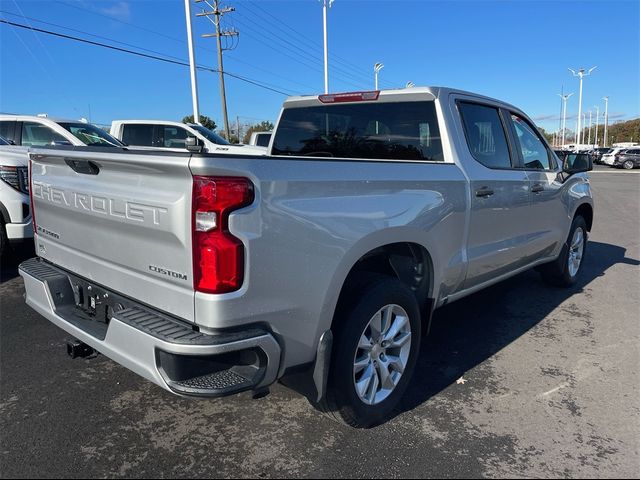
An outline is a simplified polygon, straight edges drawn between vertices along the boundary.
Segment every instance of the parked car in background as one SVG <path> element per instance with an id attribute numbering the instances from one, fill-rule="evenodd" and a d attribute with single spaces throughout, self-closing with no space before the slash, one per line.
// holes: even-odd
<path id="1" fill-rule="evenodd" d="M 570 152 L 566 150 L 561 150 L 555 149 L 554 152 L 558 158 L 561 162 L 564 162 L 565 157 L 571 153 L 572 152 Z"/>
<path id="2" fill-rule="evenodd" d="M 23 147 L 33 147 L 59 145 L 108 147 L 125 147 L 122 143 L 104 130 L 87 122 L 74 120 L 52 118 L 45 116 L 11 115 L 0 115 L 0 135 L 13 145 Z M 21 149 L 26 152 L 27 148 Z"/>
<path id="3" fill-rule="evenodd" d="M 0 258 L 4 254 L 10 243 L 32 240 L 34 236 L 29 201 L 28 157 L 20 150 L 10 146 L 9 142 L 0 136 Z"/>
<path id="4" fill-rule="evenodd" d="M 133 149 L 148 150 L 159 150 L 178 152 L 187 152 L 186 142 L 188 137 L 195 137 L 206 153 L 224 153 L 240 155 L 266 155 L 267 149 L 262 147 L 232 144 L 211 130 L 199 124 L 192 123 L 186 124 L 181 122 L 157 120 L 117 120 L 112 122 L 110 131 L 112 135 L 120 140 Z"/>
<path id="5" fill-rule="evenodd" d="M 629 149 L 623 150 L 616 154 L 614 158 L 614 162 L 613 166 L 626 169 L 631 169 L 635 168 L 640 167 L 640 148 L 631 148 Z"/>
<path id="6" fill-rule="evenodd" d="M 264 147 L 268 147 L 272 134 L 272 132 L 254 132 L 252 133 L 249 141 L 249 145 L 254 145 Z"/>
<path id="7" fill-rule="evenodd" d="M 615 156 L 621 152 L 622 151 L 626 149 L 626 147 L 616 147 L 618 148 L 613 148 L 608 152 L 602 155 L 601 159 L 601 163 L 605 164 L 606 165 L 613 166 L 615 162 Z"/>
<path id="8" fill-rule="evenodd" d="M 261 394 L 278 379 L 308 396 L 314 405 L 352 426 L 369 427 L 389 419 L 409 384 L 419 354 L 422 334 L 428 332 L 433 310 L 537 266 L 546 281 L 559 286 L 573 286 L 580 275 L 593 218 L 589 156 L 569 154 L 562 167 L 533 122 L 519 108 L 491 98 L 457 90 L 436 87 L 292 97 L 285 102 L 270 145 L 270 156 L 148 152 L 61 147 L 32 149 L 31 177 L 38 257 L 20 264 L 28 305 L 84 344 L 81 353 L 93 348 L 171 392 L 185 396 L 219 397 L 248 390 Z M 82 172 L 83 164 L 94 161 L 101 164 L 98 175 Z M 96 199 L 99 209 L 89 208 Z"/>
<path id="9" fill-rule="evenodd" d="M 601 164 L 602 162 L 602 156 L 605 154 L 610 152 L 612 148 L 606 147 L 598 147 L 600 148 L 595 148 L 592 152 L 593 163 Z"/>

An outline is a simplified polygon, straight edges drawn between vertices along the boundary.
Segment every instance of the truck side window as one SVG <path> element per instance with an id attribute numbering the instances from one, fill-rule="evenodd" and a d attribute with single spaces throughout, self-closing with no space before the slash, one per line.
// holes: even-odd
<path id="1" fill-rule="evenodd" d="M 14 137 L 14 133 L 16 121 L 0 121 L 0 136 L 1 136 L 10 141 L 17 141 Z"/>
<path id="2" fill-rule="evenodd" d="M 511 160 L 505 132 L 500 118 L 499 109 L 492 107 L 473 103 L 461 102 L 459 108 L 463 122 L 468 146 L 474 158 L 483 165 L 489 168 L 512 168 Z"/>
<path id="3" fill-rule="evenodd" d="M 22 128 L 22 139 L 21 146 L 40 146 L 53 145 L 54 143 L 70 145 L 70 142 L 65 138 L 48 127 L 34 122 L 24 122 Z"/>
<path id="4" fill-rule="evenodd" d="M 550 153 L 533 129 L 526 121 L 517 115 L 511 113 L 511 117 L 517 137 L 517 141 L 523 157 L 524 167 L 528 169 L 549 170 L 553 168 L 551 161 Z"/>
<path id="5" fill-rule="evenodd" d="M 154 126 L 145 124 L 125 124 L 123 128 L 122 140 L 125 144 L 135 146 L 142 146 L 153 147 L 153 136 Z"/>
<path id="6" fill-rule="evenodd" d="M 163 125 L 160 134 L 163 137 L 158 139 L 158 146 L 170 148 L 186 148 L 187 131 L 183 128 L 167 125 Z"/>

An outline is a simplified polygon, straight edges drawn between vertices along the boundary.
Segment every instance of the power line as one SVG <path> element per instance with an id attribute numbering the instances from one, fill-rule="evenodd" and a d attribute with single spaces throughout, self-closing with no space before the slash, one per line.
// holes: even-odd
<path id="1" fill-rule="evenodd" d="M 1 23 L 46 34 L 79 42 L 109 49 L 142 57 L 156 60 L 171 64 L 185 66 L 189 66 L 189 63 L 183 61 L 145 53 L 106 44 L 61 33 L 25 25 L 9 21 L 5 19 L 0 19 Z M 277 93 L 288 96 L 290 93 L 285 92 L 248 78 L 228 72 L 223 72 L 227 75 L 237 79 Z M 198 65 L 197 68 L 204 71 L 208 71 L 214 73 L 219 73 L 219 70 L 211 67 Z"/>
<path id="2" fill-rule="evenodd" d="M 278 41 L 275 35 L 267 30 L 262 33 L 258 33 L 258 35 L 263 35 L 263 38 L 258 37 L 246 31 L 245 31 L 244 35 L 253 38 L 275 52 L 288 58 L 316 72 L 322 72 L 322 68 L 310 62 L 315 62 L 316 58 L 308 59 L 286 45 L 282 44 L 277 46 L 266 42 L 264 36 L 270 36 L 276 38 L 276 43 Z M 343 78 L 343 81 L 357 88 L 361 88 L 362 83 L 359 85 Z M 245 23 L 243 20 L 236 19 L 241 25 Z M 246 29 L 252 28 L 245 24 Z"/>
<path id="3" fill-rule="evenodd" d="M 322 46 L 319 42 L 317 43 L 310 39 L 308 37 L 292 27 L 287 23 L 283 21 L 253 1 L 243 2 L 243 6 L 249 7 L 249 10 L 256 8 L 269 17 L 270 17 L 276 21 L 274 22 L 261 15 L 251 12 L 255 16 L 260 19 L 260 23 L 268 23 L 275 26 L 277 29 L 282 30 L 275 23 L 275 22 L 285 27 L 292 32 L 305 43 L 306 43 L 307 47 L 311 48 L 315 51 L 322 52 Z M 338 63 L 346 67 L 347 74 L 354 76 L 359 76 L 365 78 L 368 83 L 370 80 L 369 76 L 364 73 L 357 73 L 362 72 L 361 68 L 349 61 L 335 54 L 332 54 L 333 63 Z M 334 66 L 331 68 L 345 71 L 345 68 Z M 394 85 L 387 81 L 382 81 L 380 82 L 394 87 Z"/>
<path id="4" fill-rule="evenodd" d="M 30 20 L 39 23 L 59 28 L 101 39 L 114 43 L 131 47 L 144 51 L 161 55 L 178 60 L 181 58 L 135 45 L 120 41 L 110 38 L 69 27 L 37 19 L 23 15 L 16 14 L 12 12 L 8 12 L 0 9 L 0 13 Z M 30 24 L 28 28 L 32 28 Z"/>
<path id="5" fill-rule="evenodd" d="M 277 42 L 281 44 L 283 48 L 306 61 L 310 61 L 315 64 L 319 57 L 295 44 L 277 33 L 271 31 L 264 26 L 264 19 L 259 23 L 238 11 L 237 13 L 243 17 L 245 22 L 249 22 L 259 29 L 261 29 L 265 32 Z M 339 67 L 333 66 L 332 68 L 340 74 L 336 76 L 341 77 L 344 82 L 359 88 L 366 83 L 356 75 Z M 277 52 L 283 53 L 280 49 L 276 49 Z M 256 14 L 247 10 L 252 15 L 256 15 Z M 357 84 L 353 83 L 354 81 L 359 83 Z M 350 77 L 350 81 L 346 79 Z"/>
<path id="6" fill-rule="evenodd" d="M 178 57 L 162 53 L 149 49 L 123 42 L 99 35 L 72 28 L 17 14 L 10 12 L 0 10 L 0 12 L 10 15 L 29 19 L 29 20 L 43 24 L 56 27 L 109 41 L 115 43 L 132 47 L 145 51 L 166 56 L 166 57 L 178 59 Z M 54 0 L 55 2 L 68 7 L 77 9 L 88 13 L 94 15 L 118 22 L 136 29 L 157 35 L 164 38 L 186 45 L 185 40 L 170 36 L 157 31 L 136 25 L 136 24 L 113 18 L 107 15 L 84 8 L 78 5 L 72 5 L 59 0 Z M 237 58 L 231 54 L 227 54 L 227 58 L 244 65 L 254 70 L 259 71 L 288 82 L 305 88 L 314 91 L 313 87 L 299 82 L 273 72 Z M 215 54 L 215 50 L 198 45 L 197 49 Z M 283 88 L 276 85 L 275 88 Z M 269 85 L 266 81 L 262 83 Z"/>

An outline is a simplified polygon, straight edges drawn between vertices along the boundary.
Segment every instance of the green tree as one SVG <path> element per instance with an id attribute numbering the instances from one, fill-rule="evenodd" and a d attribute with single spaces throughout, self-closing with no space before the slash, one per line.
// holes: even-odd
<path id="1" fill-rule="evenodd" d="M 274 124 L 269 121 L 262 121 L 262 122 L 250 126 L 247 130 L 243 138 L 243 143 L 248 144 L 252 133 L 255 132 L 261 132 L 272 131 L 274 128 Z"/>
<path id="2" fill-rule="evenodd" d="M 214 120 L 209 117 L 202 115 L 200 115 L 200 124 L 201 124 L 205 127 L 211 130 L 215 130 L 217 126 Z M 183 117 L 182 122 L 185 123 L 194 123 L 194 118 L 193 114 Z"/>
<path id="3" fill-rule="evenodd" d="M 539 127 L 537 127 L 539 131 L 545 138 L 549 144 L 552 144 L 553 140 L 554 137 L 552 133 L 548 133 L 544 128 L 537 126 Z"/>

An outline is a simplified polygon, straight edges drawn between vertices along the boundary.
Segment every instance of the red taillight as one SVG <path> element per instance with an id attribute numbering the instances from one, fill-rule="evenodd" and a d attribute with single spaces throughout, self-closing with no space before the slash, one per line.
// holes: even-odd
<path id="1" fill-rule="evenodd" d="M 331 94 L 326 94 L 318 96 L 319 101 L 323 103 L 343 103 L 347 102 L 368 101 L 374 101 L 378 99 L 380 91 L 364 91 L 362 92 L 354 92 Z"/>
<path id="2" fill-rule="evenodd" d="M 192 216 L 194 290 L 205 293 L 224 293 L 236 290 L 242 286 L 244 266 L 244 247 L 241 241 L 229 233 L 228 226 L 229 212 L 251 204 L 254 196 L 252 183 L 248 179 L 239 177 L 220 177 L 194 176 L 193 183 Z"/>
<path id="3" fill-rule="evenodd" d="M 37 234 L 36 218 L 35 213 L 35 206 L 33 198 L 33 186 L 32 181 L 33 163 L 31 159 L 29 159 L 28 168 L 29 195 L 30 199 L 30 209 L 32 218 L 32 222 L 34 233 Z"/>

